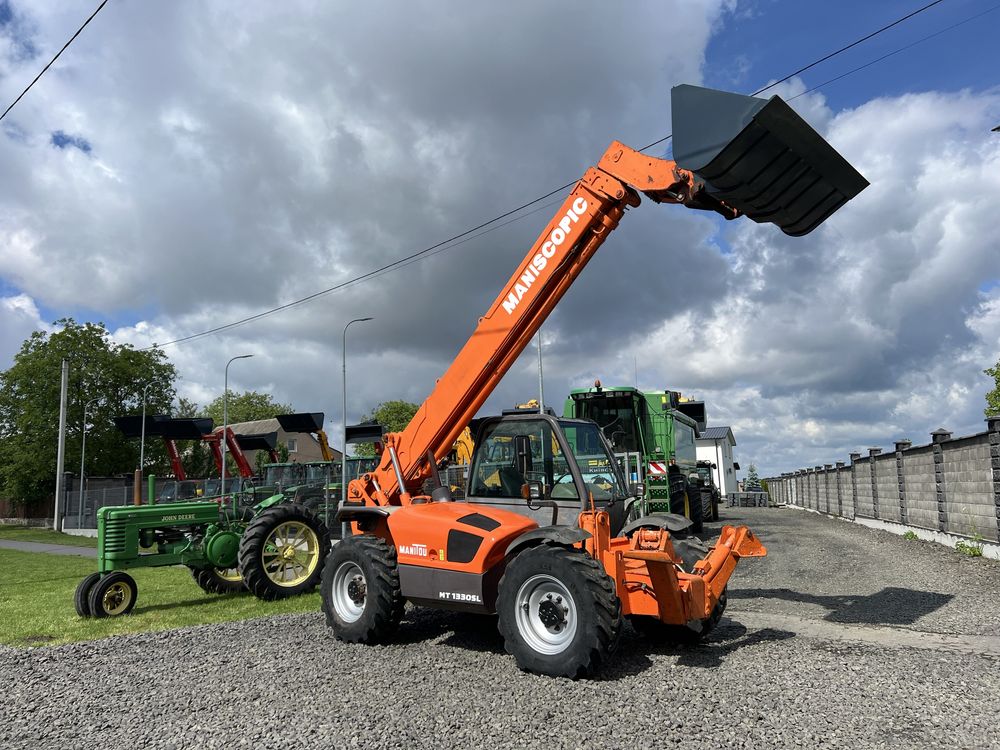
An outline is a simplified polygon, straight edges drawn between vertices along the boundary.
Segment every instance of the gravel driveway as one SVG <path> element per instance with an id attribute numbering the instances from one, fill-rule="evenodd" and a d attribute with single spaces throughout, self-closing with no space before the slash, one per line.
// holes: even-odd
<path id="1" fill-rule="evenodd" d="M 350 646 L 331 639 L 318 613 L 123 637 L 59 647 L 0 651 L 0 673 L 5 677 L 0 748 L 62 748 L 365 747 L 600 747 L 605 748 L 702 747 L 1000 747 L 996 718 L 1000 713 L 1000 562 L 965 558 L 950 550 L 792 509 L 724 509 L 724 521 L 748 521 L 769 547 L 770 558 L 743 562 L 731 584 L 728 615 L 705 644 L 690 648 L 655 646 L 627 631 L 615 664 L 598 679 L 574 682 L 519 673 L 489 618 L 410 609 L 396 643 L 380 647 Z"/>

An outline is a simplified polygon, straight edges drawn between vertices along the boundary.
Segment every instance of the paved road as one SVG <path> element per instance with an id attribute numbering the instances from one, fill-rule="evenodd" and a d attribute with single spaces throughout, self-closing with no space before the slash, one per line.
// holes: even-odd
<path id="1" fill-rule="evenodd" d="M 742 563 L 731 585 L 731 604 L 726 618 L 705 644 L 686 648 L 652 644 L 627 631 L 615 664 L 598 679 L 573 682 L 521 674 L 504 652 L 492 619 L 410 609 L 397 643 L 379 647 L 350 646 L 331 640 L 318 614 L 279 617 L 24 651 L 0 650 L 0 674 L 7 675 L 0 747 L 104 748 L 273 747 L 597 747 L 606 748 L 687 747 L 737 748 L 1000 747 L 996 716 L 1000 715 L 1000 562 L 962 557 L 953 551 L 799 511 L 771 509 L 726 509 L 727 519 L 750 522 L 771 550 L 770 558 Z"/>
<path id="2" fill-rule="evenodd" d="M 33 542 L 28 542 L 8 540 L 0 540 L 0 548 L 12 549 L 20 551 L 31 552 L 39 552 L 51 554 L 70 555 L 83 556 L 97 558 L 97 552 L 96 548 Z"/>

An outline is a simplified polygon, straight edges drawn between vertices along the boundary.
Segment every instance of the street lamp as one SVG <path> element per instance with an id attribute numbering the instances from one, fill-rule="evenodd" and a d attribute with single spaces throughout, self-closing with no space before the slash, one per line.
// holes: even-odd
<path id="1" fill-rule="evenodd" d="M 142 480 L 144 471 L 144 451 L 146 407 L 148 389 L 153 385 L 153 382 L 149 382 L 143 389 L 142 394 L 142 415 L 141 432 L 140 463 L 139 467 L 140 471 L 140 481 Z"/>
<path id="2" fill-rule="evenodd" d="M 254 356 L 252 353 L 245 355 L 239 355 L 232 358 L 227 362 L 224 373 L 223 421 L 221 456 L 222 456 L 221 467 L 220 502 L 224 503 L 225 495 L 226 465 L 227 434 L 228 430 L 228 413 L 227 409 L 228 399 L 228 370 L 231 363 L 236 360 L 250 358 Z M 236 513 L 236 499 L 234 494 L 233 507 L 233 512 Z"/>
<path id="3" fill-rule="evenodd" d="M 346 504 L 347 494 L 347 463 L 346 459 L 347 439 L 347 394 L 346 371 L 346 337 L 348 329 L 353 323 L 371 321 L 373 317 L 365 317 L 358 319 L 353 319 L 344 326 L 343 332 L 342 355 L 342 381 L 343 387 L 342 391 L 343 417 L 342 446 L 341 508 Z M 347 538 L 348 528 L 347 522 L 342 522 L 341 533 L 341 539 Z"/>
<path id="4" fill-rule="evenodd" d="M 89 407 L 98 399 L 94 398 L 86 402 L 83 411 L 82 436 L 80 472 L 80 484 L 78 492 L 78 529 L 82 527 L 84 480 L 84 464 L 86 444 L 87 426 L 87 414 Z"/>

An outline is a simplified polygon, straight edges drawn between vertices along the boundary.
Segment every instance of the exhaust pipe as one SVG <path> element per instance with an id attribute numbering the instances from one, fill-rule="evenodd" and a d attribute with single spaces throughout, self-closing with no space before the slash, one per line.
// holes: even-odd
<path id="1" fill-rule="evenodd" d="M 789 236 L 807 235 L 870 183 L 778 96 L 765 99 L 687 85 L 672 88 L 673 157 L 679 166 L 694 173 L 705 182 L 704 191 L 710 196 L 727 204 L 758 223 L 773 223 Z"/>

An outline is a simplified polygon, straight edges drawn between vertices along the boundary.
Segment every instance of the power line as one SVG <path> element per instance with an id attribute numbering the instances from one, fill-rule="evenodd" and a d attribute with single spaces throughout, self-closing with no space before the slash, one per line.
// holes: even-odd
<path id="1" fill-rule="evenodd" d="M 849 76 L 929 40 L 995 11 L 1000 9 L 1000 5 L 995 5 L 990 8 L 931 34 L 925 36 L 911 43 L 890 52 L 817 85 L 789 98 L 787 101 L 791 101 Z"/>
<path id="2" fill-rule="evenodd" d="M 866 41 L 894 27 L 944 1 L 945 0 L 934 0 L 934 1 L 916 10 L 847 45 L 795 71 L 755 92 L 750 96 L 755 96 L 776 86 Z"/>
<path id="3" fill-rule="evenodd" d="M 21 99 L 27 93 L 49 68 L 70 45 L 106 4 L 109 0 L 102 0 L 102 2 L 58 52 L 21 93 L 7 108 L 0 117 L 1 121 Z"/>
<path id="4" fill-rule="evenodd" d="M 155 344 L 145 349 L 160 348 L 193 340 L 234 328 L 309 301 L 414 262 L 423 257 L 447 250 L 474 238 L 472 234 L 572 187 L 578 180 L 574 180 L 539 197 L 501 214 L 470 229 L 376 269 L 315 293 L 235 321 L 160 344 Z M 935 0 L 930 3 L 909 13 L 837 50 L 754 92 L 749 96 L 755 96 L 854 47 L 859 45 L 944 1 Z M 645 151 L 670 139 L 671 133 L 638 150 Z M 519 220 L 530 214 L 526 214 L 510 221 Z"/>

